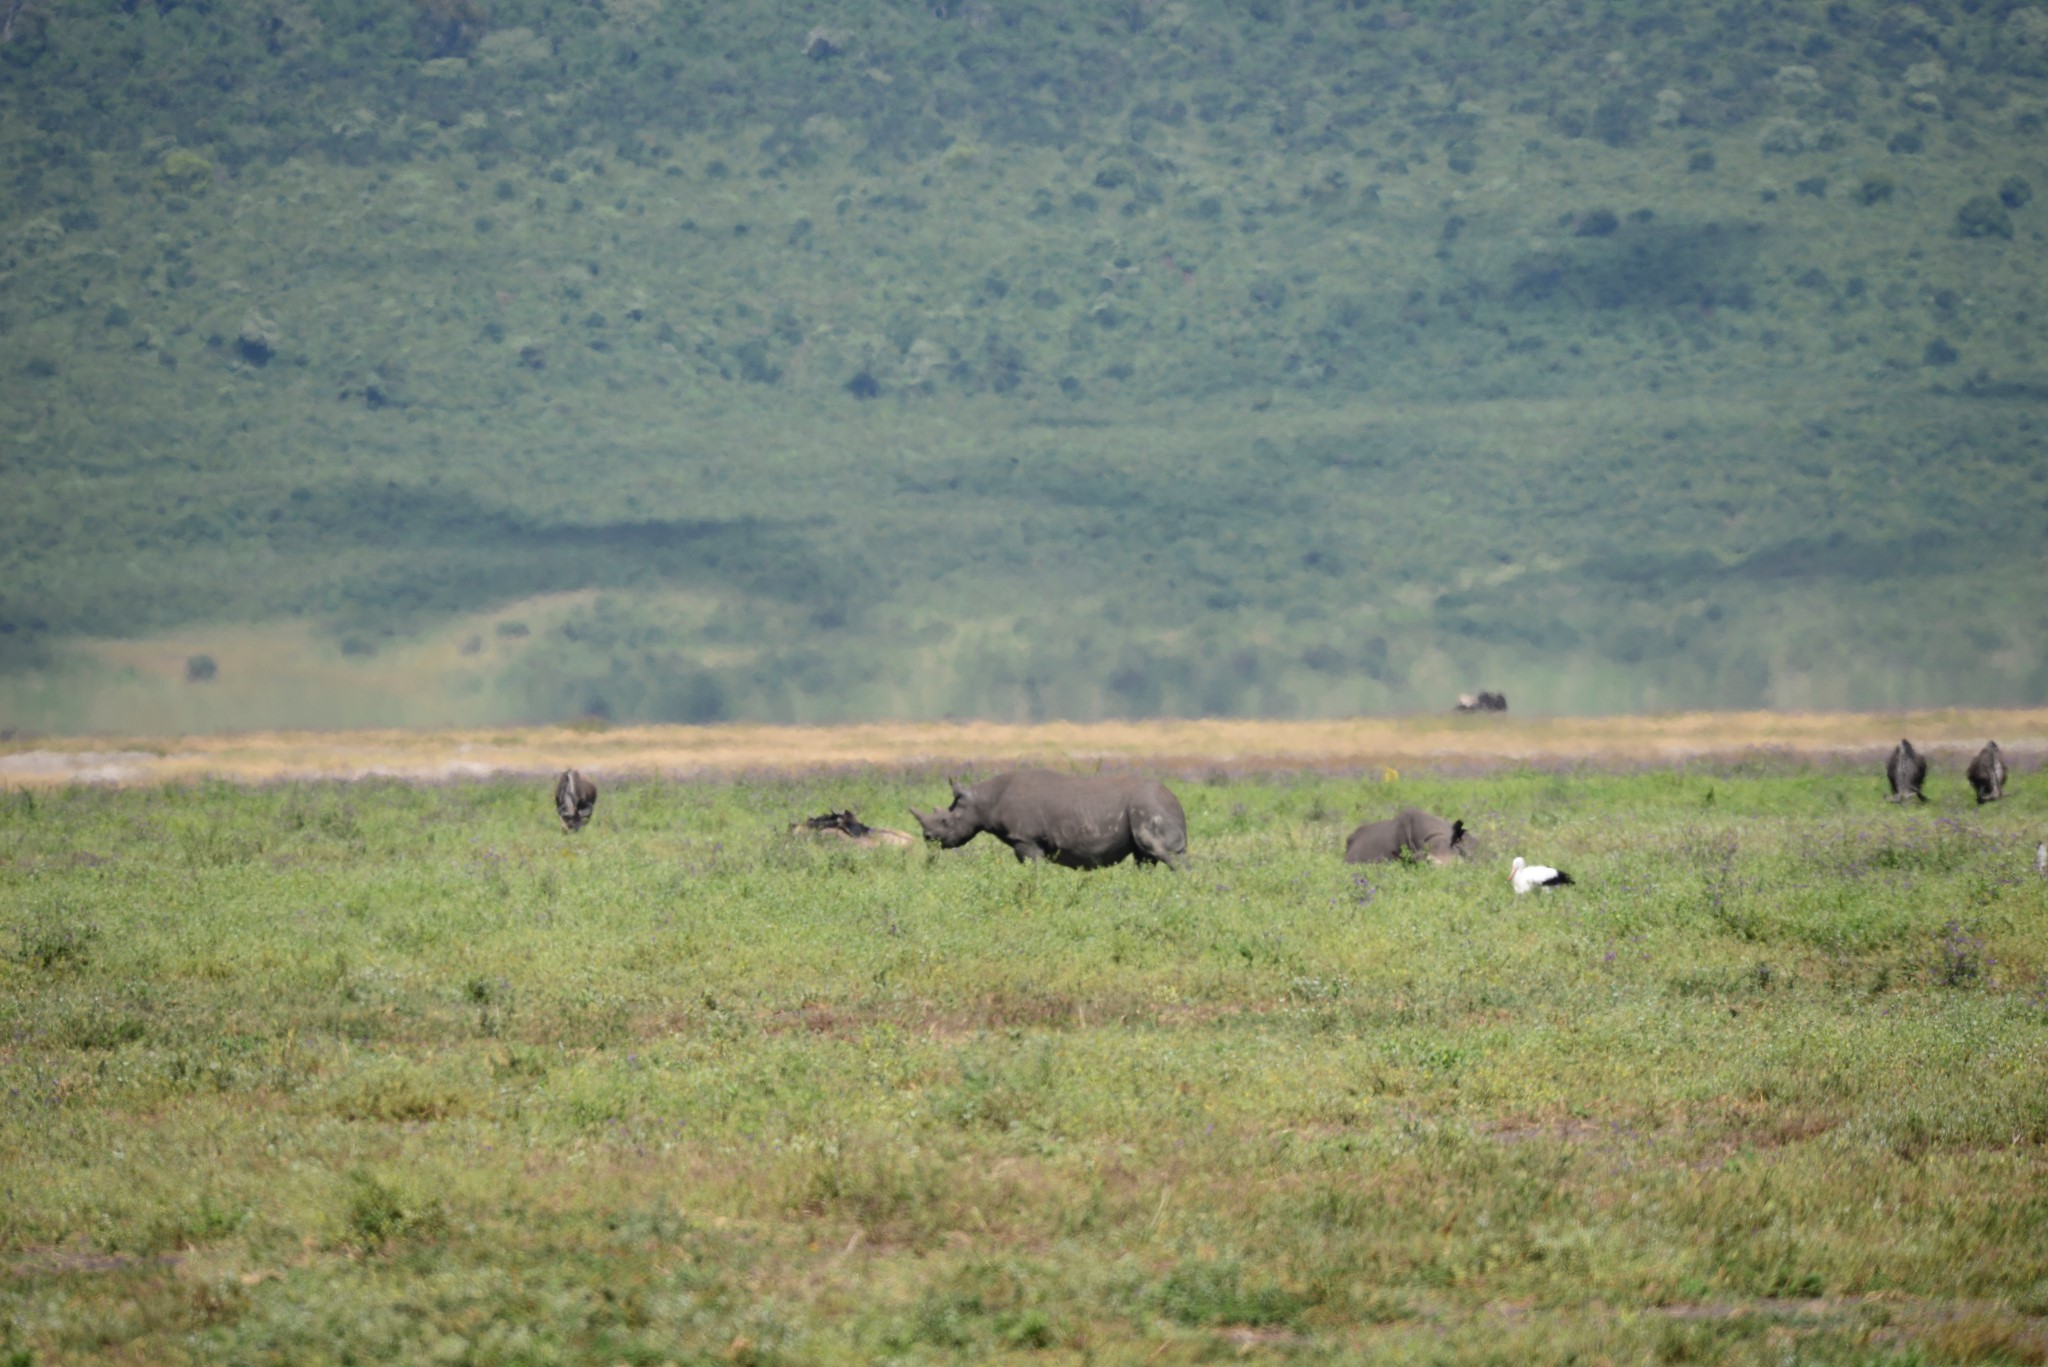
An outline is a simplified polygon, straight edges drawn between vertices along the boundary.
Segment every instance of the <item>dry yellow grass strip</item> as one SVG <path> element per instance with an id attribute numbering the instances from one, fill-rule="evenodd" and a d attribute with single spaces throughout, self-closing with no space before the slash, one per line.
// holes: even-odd
<path id="1" fill-rule="evenodd" d="M 898 723 L 822 727 L 758 725 L 486 728 L 466 730 L 267 731 L 225 735 L 20 741 L 0 748 L 0 787 L 53 786 L 76 782 L 148 784 L 216 777 L 238 782 L 388 776 L 424 780 L 551 772 L 572 765 L 600 774 L 643 773 L 694 776 L 857 767 L 988 766 L 1018 762 L 1069 766 L 1139 763 L 1181 768 L 1210 764 L 1236 770 L 1422 765 L 1451 762 L 1655 761 L 1765 749 L 1815 755 L 1882 750 L 1904 735 L 1935 754 L 1972 752 L 1989 737 L 2022 757 L 2048 753 L 2048 709 L 1982 709 L 1889 713 L 1708 713 L 1592 718 L 1473 717 L 1436 715 L 1296 721 L 1178 720 L 1078 724 Z"/>

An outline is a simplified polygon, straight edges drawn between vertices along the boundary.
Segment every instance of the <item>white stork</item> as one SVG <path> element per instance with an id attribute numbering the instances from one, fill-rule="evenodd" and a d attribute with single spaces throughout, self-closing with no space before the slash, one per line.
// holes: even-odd
<path id="1" fill-rule="evenodd" d="M 1512 862 L 1511 875 L 1514 892 L 1518 895 L 1537 889 L 1570 885 L 1574 882 L 1570 875 L 1552 867 L 1526 864 L 1518 855 Z"/>

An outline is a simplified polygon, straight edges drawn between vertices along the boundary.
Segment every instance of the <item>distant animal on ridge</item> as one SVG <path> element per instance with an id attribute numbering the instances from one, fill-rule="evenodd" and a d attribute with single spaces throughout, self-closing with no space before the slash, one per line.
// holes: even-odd
<path id="1" fill-rule="evenodd" d="M 1511 867 L 1511 881 L 1515 894 L 1522 895 L 1532 890 L 1571 885 L 1576 881 L 1568 874 L 1548 866 L 1526 864 L 1523 858 L 1518 856 L 1513 859 Z"/>
<path id="2" fill-rule="evenodd" d="M 905 832 L 886 828 L 871 827 L 859 821 L 852 809 L 833 811 L 799 821 L 790 828 L 791 834 L 812 834 L 822 837 L 839 839 L 863 848 L 873 848 L 883 846 L 906 847 L 915 845 L 915 837 Z"/>
<path id="3" fill-rule="evenodd" d="M 1141 864 L 1162 863 L 1175 867 L 1187 851 L 1187 828 L 1183 808 L 1173 793 L 1157 780 L 1127 775 L 1073 775 L 1036 770 L 1001 773 L 968 788 L 952 781 L 952 806 L 927 813 L 911 809 L 926 839 L 946 849 L 958 848 L 985 831 L 1008 844 L 1020 862 L 1043 859 L 1066 867 L 1088 869 L 1109 866 L 1131 857 Z"/>
<path id="4" fill-rule="evenodd" d="M 1390 819 L 1360 825 L 1348 836 L 1343 857 L 1347 864 L 1387 862 L 1405 858 L 1447 866 L 1470 856 L 1469 833 L 1462 820 L 1450 821 L 1409 806 Z"/>
<path id="5" fill-rule="evenodd" d="M 1887 760 L 1886 773 L 1891 789 L 1890 801 L 1897 802 L 1913 801 L 1926 802 L 1922 789 L 1928 769 L 1927 761 L 1913 746 L 1909 740 L 1902 738 Z"/>
<path id="6" fill-rule="evenodd" d="M 590 779 L 575 769 L 567 769 L 558 777 L 554 794 L 555 807 L 566 833 L 578 832 L 590 819 L 597 801 L 598 788 Z"/>
<path id="7" fill-rule="evenodd" d="M 1508 701 L 1503 693 L 1489 691 L 1459 695 L 1455 710 L 1462 713 L 1481 712 L 1508 712 Z"/>
<path id="8" fill-rule="evenodd" d="M 1998 742 L 1992 740 L 1973 759 L 1966 772 L 1979 805 L 2002 799 L 2007 770 Z"/>

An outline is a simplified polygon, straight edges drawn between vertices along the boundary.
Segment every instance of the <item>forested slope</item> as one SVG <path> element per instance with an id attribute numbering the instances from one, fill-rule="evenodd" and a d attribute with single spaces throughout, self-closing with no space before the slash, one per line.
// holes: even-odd
<path id="1" fill-rule="evenodd" d="M 130 701 L 177 725 L 607 714 L 665 719 L 1297 713 L 1422 706 L 1482 682 L 1540 708 L 2025 702 L 2048 694 L 2048 463 L 2042 457 L 2048 7 L 2023 5 L 844 4 L 804 10 L 704 3 L 145 3 L 124 11 L 34 0 L 0 43 L 0 463 L 0 722 L 103 726 Z"/>

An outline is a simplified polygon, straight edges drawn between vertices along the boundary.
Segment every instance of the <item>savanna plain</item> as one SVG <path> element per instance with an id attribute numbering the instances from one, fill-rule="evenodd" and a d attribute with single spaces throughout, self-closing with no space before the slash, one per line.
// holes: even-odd
<path id="1" fill-rule="evenodd" d="M 1884 1362 L 2040 1361 L 2048 1352 L 2048 932 L 2048 883 L 2034 863 L 2048 820 L 2038 753 L 2019 749 L 2007 800 L 1975 807 L 1954 752 L 1938 751 L 1924 809 L 1885 803 L 1877 750 L 1780 750 L 1684 759 L 1485 759 L 1263 772 L 1175 761 L 1192 847 L 1181 871 L 1024 867 L 987 839 L 953 854 L 810 844 L 785 828 L 830 806 L 897 827 L 946 791 L 936 763 L 608 780 L 591 827 L 565 837 L 537 779 L 18 787 L 0 802 L 0 1352 L 3 1362 L 1735 1361 Z M 1345 832 L 1411 803 L 1466 820 L 1482 845 L 1458 868 L 1343 865 Z M 1505 873 L 1515 853 L 1568 868 L 1576 887 L 1516 898 Z"/>

